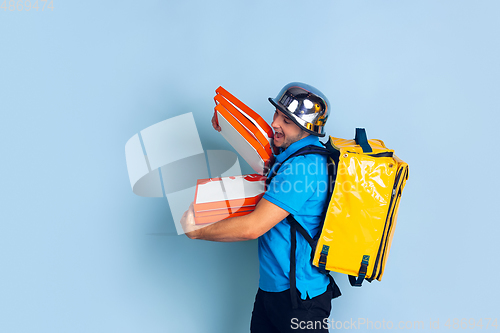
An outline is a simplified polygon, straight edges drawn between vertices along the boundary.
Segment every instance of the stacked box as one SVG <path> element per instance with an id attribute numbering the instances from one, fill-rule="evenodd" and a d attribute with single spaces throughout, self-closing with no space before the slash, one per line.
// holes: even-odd
<path id="1" fill-rule="evenodd" d="M 214 98 L 216 105 L 214 109 L 216 118 L 221 129 L 220 133 L 246 161 L 256 173 L 250 175 L 203 179 L 198 180 L 194 204 L 195 218 L 196 224 L 204 224 L 216 222 L 230 217 L 246 215 L 254 210 L 258 202 L 265 192 L 265 185 L 266 175 L 273 158 L 272 147 L 273 132 L 270 126 L 255 112 L 224 89 L 219 87 Z"/>

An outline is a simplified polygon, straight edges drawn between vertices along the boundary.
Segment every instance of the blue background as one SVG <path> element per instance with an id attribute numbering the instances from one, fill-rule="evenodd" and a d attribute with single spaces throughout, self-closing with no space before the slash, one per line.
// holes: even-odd
<path id="1" fill-rule="evenodd" d="M 333 110 L 326 129 L 330 135 L 352 138 L 356 127 L 366 127 L 369 137 L 381 139 L 410 165 L 410 177 L 402 199 L 397 226 L 383 281 L 365 285 L 361 290 L 349 287 L 345 276 L 335 275 L 344 295 L 333 302 L 332 318 L 340 321 L 363 318 L 373 321 L 412 322 L 438 320 L 442 332 L 447 319 L 498 317 L 498 232 L 498 157 L 497 128 L 500 99 L 499 1 L 461 1 L 457 0 L 383 1 L 260 1 L 54 1 L 54 11 L 0 11 L 0 332 L 247 332 L 258 280 L 257 241 L 221 244 L 177 237 L 166 200 L 134 196 L 128 179 L 124 150 L 127 140 L 142 129 L 173 116 L 193 111 L 204 149 L 232 149 L 211 126 L 214 91 L 220 84 L 270 121 L 274 110 L 267 100 L 289 81 L 304 81 L 320 89 L 329 97 Z M 250 168 L 240 159 L 244 173 Z"/>

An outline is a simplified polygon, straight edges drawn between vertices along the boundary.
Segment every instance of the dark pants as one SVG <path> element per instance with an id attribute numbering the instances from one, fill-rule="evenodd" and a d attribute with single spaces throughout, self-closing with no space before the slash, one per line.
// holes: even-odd
<path id="1" fill-rule="evenodd" d="M 252 314 L 250 331 L 253 333 L 265 333 L 306 332 L 328 333 L 328 320 L 331 310 L 332 288 L 330 284 L 326 292 L 318 296 L 311 299 L 309 297 L 305 300 L 299 300 L 299 305 L 297 309 L 292 309 L 290 291 L 288 290 L 281 292 L 266 292 L 260 289 L 257 293 Z"/>

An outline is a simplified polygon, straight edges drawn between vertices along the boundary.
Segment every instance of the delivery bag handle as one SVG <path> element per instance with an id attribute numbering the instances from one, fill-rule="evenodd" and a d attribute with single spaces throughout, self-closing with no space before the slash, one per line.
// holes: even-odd
<path id="1" fill-rule="evenodd" d="M 364 128 L 356 128 L 355 137 L 355 141 L 362 149 L 364 153 L 371 153 L 372 149 L 368 142 L 367 136 Z"/>

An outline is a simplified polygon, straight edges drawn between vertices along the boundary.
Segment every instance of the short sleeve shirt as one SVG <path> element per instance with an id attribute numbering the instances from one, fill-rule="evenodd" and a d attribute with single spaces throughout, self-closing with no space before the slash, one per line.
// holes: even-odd
<path id="1" fill-rule="evenodd" d="M 309 154 L 301 156 L 292 157 L 281 166 L 269 185 L 267 190 L 263 197 L 267 200 L 287 211 L 314 237 L 319 230 L 321 219 L 327 196 L 328 177 L 325 156 L 317 154 Z M 290 288 L 289 276 L 290 270 L 290 224 L 284 219 L 258 239 L 260 277 L 259 284 L 260 289 L 270 292 L 280 292 Z M 298 233 L 297 239 L 296 260 L 296 285 L 303 300 L 308 296 L 312 298 L 325 292 L 329 281 L 328 277 L 321 273 L 311 263 L 311 248 L 307 241 Z M 299 149 L 309 145 L 321 146 L 318 137 L 310 135 L 292 144 L 284 151 L 276 156 L 276 161 L 274 168 Z"/>

